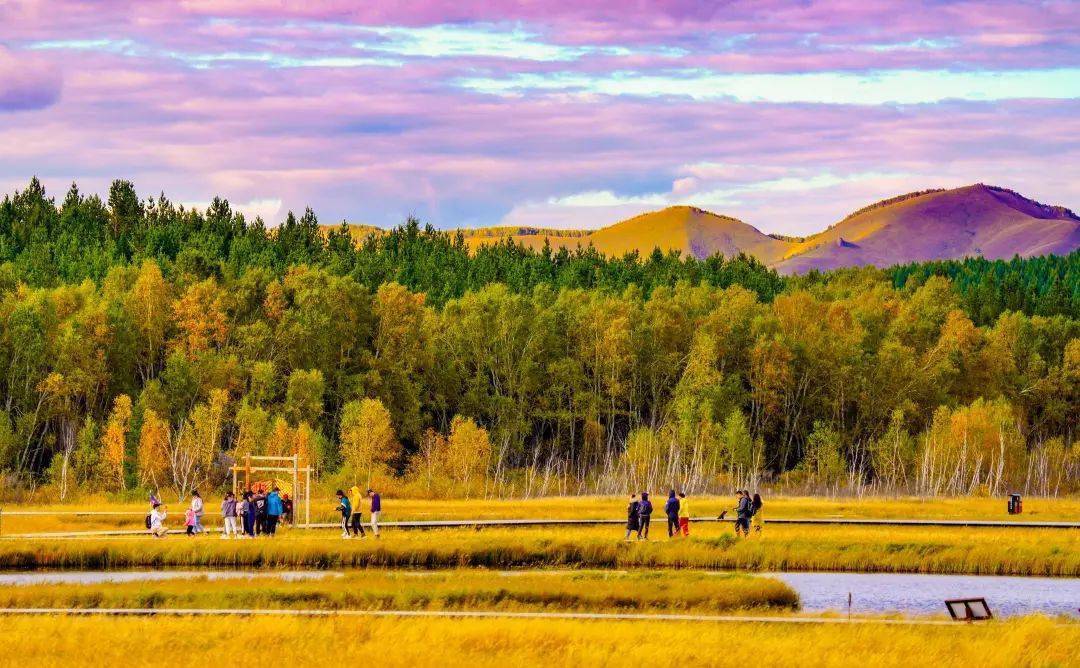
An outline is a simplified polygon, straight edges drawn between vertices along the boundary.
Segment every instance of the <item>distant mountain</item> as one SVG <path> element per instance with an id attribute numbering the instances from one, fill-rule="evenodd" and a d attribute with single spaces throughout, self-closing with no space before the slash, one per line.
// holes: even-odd
<path id="1" fill-rule="evenodd" d="M 792 245 L 784 260 L 772 264 L 783 273 L 801 273 L 808 270 L 867 265 L 886 266 L 905 262 L 980 256 L 992 259 L 1068 253 L 1080 247 L 1080 219 L 1068 209 L 1043 205 L 1007 189 L 979 184 L 950 190 L 923 191 L 886 200 L 860 210 L 824 231 Z"/>
<path id="2" fill-rule="evenodd" d="M 1080 219 L 1069 209 L 1041 204 L 1008 189 L 978 184 L 949 190 L 939 189 L 904 194 L 864 207 L 821 232 L 807 237 L 770 236 L 739 220 L 689 206 L 675 206 L 633 217 L 597 230 L 567 230 L 521 227 L 493 227 L 461 230 L 470 249 L 507 240 L 540 250 L 546 242 L 554 248 L 594 247 L 603 254 L 619 256 L 636 251 L 645 257 L 655 248 L 704 258 L 717 253 L 730 257 L 744 252 L 785 274 L 863 265 L 886 266 L 907 262 L 980 256 L 992 259 L 1069 253 L 1080 247 Z M 358 239 L 381 230 L 359 225 L 353 235 Z"/>

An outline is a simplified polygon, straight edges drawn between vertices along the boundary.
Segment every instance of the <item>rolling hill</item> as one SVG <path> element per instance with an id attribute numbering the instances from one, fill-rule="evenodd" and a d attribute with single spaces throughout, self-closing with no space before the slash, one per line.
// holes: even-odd
<path id="1" fill-rule="evenodd" d="M 460 230 L 470 250 L 509 239 L 533 249 L 541 249 L 546 241 L 554 248 L 594 247 L 606 255 L 619 256 L 636 251 L 645 256 L 657 248 L 702 258 L 718 253 L 729 257 L 744 252 L 785 274 L 863 265 L 886 266 L 907 262 L 980 256 L 992 259 L 1068 253 L 1080 247 L 1080 218 L 1067 208 L 1044 205 L 1007 189 L 980 184 L 953 189 L 926 190 L 893 197 L 864 207 L 823 231 L 805 238 L 773 237 L 737 219 L 689 206 L 674 206 L 636 216 L 597 230 L 570 230 L 524 227 L 492 227 Z M 381 230 L 359 225 L 353 236 L 358 239 Z"/>
<path id="2" fill-rule="evenodd" d="M 801 273 L 808 270 L 867 265 L 886 266 L 904 262 L 981 256 L 992 259 L 1068 253 L 1080 247 L 1080 219 L 1067 209 L 1043 205 L 1006 189 L 978 184 L 955 189 L 914 193 L 884 201 L 856 212 L 824 231 L 792 245 L 783 260 L 771 264 L 784 273 Z"/>

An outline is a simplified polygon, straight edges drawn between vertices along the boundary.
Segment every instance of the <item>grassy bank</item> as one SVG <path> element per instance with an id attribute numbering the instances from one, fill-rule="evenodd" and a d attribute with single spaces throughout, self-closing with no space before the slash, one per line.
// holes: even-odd
<path id="1" fill-rule="evenodd" d="M 50 568 L 75 569 L 230 567 L 313 568 L 372 567 L 448 568 L 453 567 L 523 568 L 536 567 L 626 568 L 641 567 L 764 570 L 810 570 L 1080 576 L 1080 531 L 961 528 L 782 526 L 769 528 L 763 536 L 740 540 L 732 537 L 730 527 L 713 524 L 695 525 L 690 539 L 624 543 L 620 527 L 531 528 L 470 530 L 460 529 L 403 532 L 385 531 L 383 540 L 341 540 L 333 530 L 293 532 L 271 539 L 222 541 L 214 537 L 188 538 L 179 534 L 158 540 L 145 537 L 66 539 L 0 539 L 0 568 L 11 570 Z"/>
<path id="2" fill-rule="evenodd" d="M 489 619 L 296 619 L 262 618 L 220 620 L 213 618 L 76 618 L 57 616 L 5 618 L 0 645 L 0 665 L 23 667 L 31 656 L 35 666 L 66 666 L 91 656 L 100 665 L 159 665 L 162 661 L 192 665 L 248 665 L 256 656 L 280 665 L 342 665 L 344 661 L 370 660 L 385 668 L 467 665 L 477 668 L 536 665 L 601 666 L 631 663 L 653 667 L 722 665 L 826 667 L 860 665 L 884 666 L 939 665 L 1020 666 L 1064 666 L 1073 661 L 1080 642 L 1080 625 L 1056 625 L 1043 618 L 1020 619 L 972 626 L 788 625 L 552 620 Z"/>
<path id="3" fill-rule="evenodd" d="M 872 497 L 859 499 L 834 499 L 814 497 L 766 497 L 765 517 L 893 519 L 951 519 L 1077 521 L 1080 517 L 1080 497 L 1026 500 L 1024 515 L 1010 516 L 1005 512 L 1006 502 L 1000 498 L 962 497 L 933 499 Z M 446 500 L 384 499 L 383 521 L 455 519 L 544 518 L 619 518 L 624 514 L 626 500 L 621 497 L 550 497 L 535 499 L 452 499 Z M 101 498 L 89 498 L 62 505 L 3 505 L 2 533 L 6 534 L 141 528 L 146 507 L 143 503 L 114 503 Z M 696 516 L 714 517 L 735 504 L 729 497 L 701 497 L 693 499 L 693 511 Z M 333 510 L 337 503 L 328 496 L 313 499 L 312 522 L 332 522 L 338 519 Z M 184 504 L 168 504 L 172 513 L 169 523 L 178 527 L 182 522 Z M 210 527 L 218 524 L 216 499 L 209 499 L 206 522 Z M 121 512 L 131 514 L 71 516 L 72 511 Z M 47 514 L 19 517 L 20 510 Z M 366 513 L 366 500 L 362 505 Z"/>
<path id="4" fill-rule="evenodd" d="M 765 612 L 791 611 L 798 608 L 798 594 L 786 584 L 774 579 L 744 575 L 682 571 L 614 572 L 586 571 L 562 573 L 500 572 L 457 569 L 431 572 L 387 571 L 350 571 L 343 575 L 314 580 L 290 581 L 262 578 L 233 578 L 212 581 L 202 578 L 168 581 L 89 584 L 55 584 L 6 587 L 0 590 L 0 607 L 110 608 L 119 607 L 252 609 L 256 608 L 460 610 L 620 612 L 687 612 L 710 613 L 742 611 Z"/>

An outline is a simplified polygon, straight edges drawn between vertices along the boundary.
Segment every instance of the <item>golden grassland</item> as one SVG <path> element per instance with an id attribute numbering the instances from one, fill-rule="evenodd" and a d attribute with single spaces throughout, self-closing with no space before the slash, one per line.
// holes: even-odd
<path id="1" fill-rule="evenodd" d="M 696 523 L 689 539 L 668 540 L 656 525 L 652 542 L 623 542 L 621 526 L 596 527 L 451 529 L 423 531 L 384 530 L 382 539 L 342 540 L 335 530 L 285 530 L 274 539 L 220 540 L 214 535 L 192 538 L 175 534 L 159 540 L 144 536 L 105 538 L 46 539 L 0 539 L 0 568 L 21 570 L 47 568 L 82 569 L 215 567 L 326 568 L 363 567 L 444 568 L 470 566 L 493 568 L 573 567 L 578 568 L 692 568 L 762 571 L 799 570 L 1065 576 L 1080 576 L 1080 530 L 1026 529 L 766 525 L 765 533 L 746 539 L 735 539 L 729 525 Z"/>
<path id="2" fill-rule="evenodd" d="M 973 625 L 938 626 L 824 625 L 790 624 L 493 619 L 359 618 L 130 618 L 16 617 L 6 618 L 0 639 L 0 666 L 67 666 L 91 656 L 96 665 L 340 665 L 361 660 L 384 668 L 467 665 L 476 668 L 537 665 L 588 666 L 639 665 L 651 668 L 729 665 L 826 667 L 860 665 L 876 666 L 947 665 L 996 666 L 1063 666 L 1073 664 L 1080 644 L 1080 624 L 1057 624 L 1045 618 L 1027 618 Z"/>
<path id="3" fill-rule="evenodd" d="M 1025 498 L 1025 513 L 1019 516 L 1010 516 L 1005 513 L 1006 501 L 1001 498 L 972 497 L 924 498 L 886 498 L 880 497 L 844 498 L 767 496 L 764 516 L 793 518 L 930 519 L 973 519 L 1015 521 L 1080 521 L 1080 497 L 1044 498 Z M 618 518 L 624 515 L 626 499 L 619 497 L 564 497 L 521 499 L 449 499 L 441 500 L 384 498 L 383 521 L 454 519 L 542 518 L 549 519 L 584 518 Z M 2 534 L 142 528 L 146 503 L 116 503 L 101 497 L 90 497 L 69 504 L 39 505 L 3 504 Z M 691 498 L 694 516 L 715 517 L 720 511 L 734 506 L 734 498 L 708 496 Z M 313 501 L 312 522 L 334 522 L 338 520 L 331 492 Z M 218 524 L 217 497 L 207 497 L 206 523 L 209 527 Z M 182 522 L 184 503 L 166 503 L 171 510 L 170 522 L 176 527 Z M 133 514 L 76 516 L 65 514 L 73 511 L 122 512 Z M 26 516 L 12 515 L 12 511 L 57 512 L 53 514 Z"/>
<path id="4" fill-rule="evenodd" d="M 162 581 L 85 584 L 50 584 L 15 586 L 0 589 L 0 607 L 111 608 L 175 608 L 234 609 L 300 608 L 309 609 L 543 611 L 671 613 L 791 612 L 799 607 L 798 593 L 779 580 L 742 574 L 683 571 L 636 571 L 504 572 L 464 569 L 442 571 L 349 571 L 319 579 L 291 581 L 277 578 L 232 578 L 211 581 L 204 577 Z"/>

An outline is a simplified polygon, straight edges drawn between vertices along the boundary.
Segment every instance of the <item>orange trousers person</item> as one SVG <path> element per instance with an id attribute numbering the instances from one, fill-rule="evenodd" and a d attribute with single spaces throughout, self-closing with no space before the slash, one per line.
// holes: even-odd
<path id="1" fill-rule="evenodd" d="M 679 526 L 684 536 L 689 536 L 689 517 L 679 517 Z"/>

